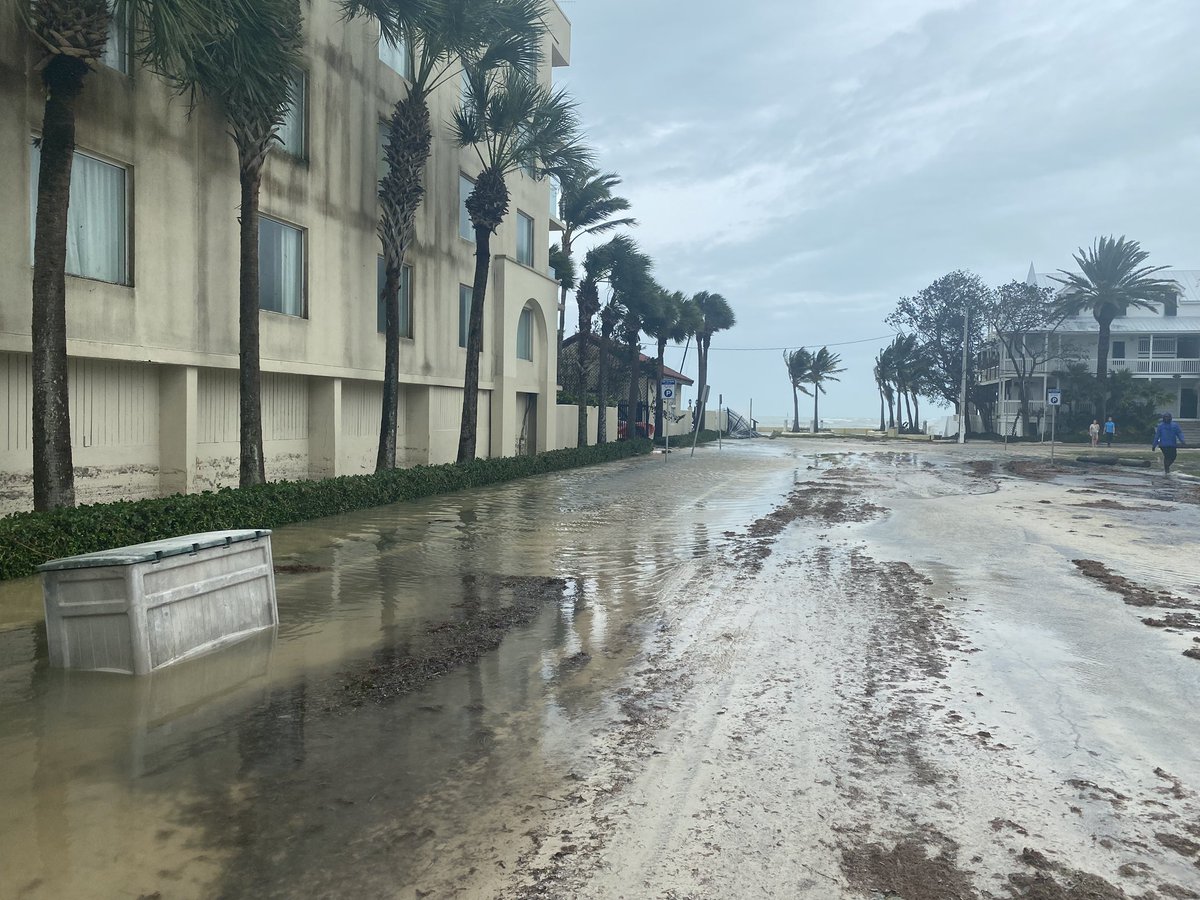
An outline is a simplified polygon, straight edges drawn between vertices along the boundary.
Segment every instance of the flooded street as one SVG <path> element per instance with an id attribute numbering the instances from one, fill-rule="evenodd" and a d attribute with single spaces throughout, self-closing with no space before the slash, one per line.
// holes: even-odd
<path id="1" fill-rule="evenodd" d="M 1200 574 L 1200 488 L 1146 473 L 1051 471 L 1041 461 L 1006 463 L 997 447 L 944 448 L 778 440 L 739 443 L 567 472 L 276 531 L 279 632 L 142 678 L 49 670 L 36 581 L 0 586 L 0 897 L 285 897 L 906 898 L 1200 898 L 1200 658 Z"/>

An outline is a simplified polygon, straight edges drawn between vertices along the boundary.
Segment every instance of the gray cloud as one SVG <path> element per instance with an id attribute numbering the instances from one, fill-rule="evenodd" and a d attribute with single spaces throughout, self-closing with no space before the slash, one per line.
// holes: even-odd
<path id="1" fill-rule="evenodd" d="M 1032 258 L 1041 270 L 1069 266 L 1073 248 L 1109 231 L 1140 239 L 1156 263 L 1200 267 L 1195 221 L 1200 188 L 1195 172 L 1200 145 L 1200 5 L 1191 0 L 1025 0 L 858 0 L 822 4 L 761 0 L 743 4 L 735 21 L 712 0 L 567 0 L 563 6 L 574 25 L 573 65 L 559 79 L 576 94 L 602 167 L 620 172 L 642 226 L 634 235 L 657 260 L 660 280 L 674 290 L 721 290 L 735 305 L 741 324 L 716 346 L 770 347 L 856 340 L 886 333 L 881 321 L 896 300 L 953 268 L 971 268 L 994 284 L 1023 274 Z M 755 410 L 785 415 L 791 399 L 777 352 L 713 351 L 712 378 L 728 396 L 755 399 Z M 878 408 L 869 368 L 877 346 L 866 344 L 842 348 L 849 370 L 824 407 L 830 416 L 871 416 Z"/>

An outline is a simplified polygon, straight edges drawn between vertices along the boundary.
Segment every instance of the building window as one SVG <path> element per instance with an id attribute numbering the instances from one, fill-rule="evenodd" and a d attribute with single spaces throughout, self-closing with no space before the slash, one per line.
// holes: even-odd
<path id="1" fill-rule="evenodd" d="M 1196 359 L 1200 358 L 1200 337 L 1192 336 L 1179 337 L 1177 341 L 1177 358 L 1184 359 Z"/>
<path id="2" fill-rule="evenodd" d="M 259 249 L 260 305 L 261 309 L 298 317 L 305 317 L 304 296 L 304 236 L 302 230 L 264 216 L 259 219 Z"/>
<path id="3" fill-rule="evenodd" d="M 460 285 L 459 312 L 459 345 L 462 349 L 467 347 L 473 291 L 472 286 Z"/>
<path id="4" fill-rule="evenodd" d="M 386 38 L 381 36 L 378 42 L 378 59 L 398 74 L 410 81 L 413 81 L 411 43 L 407 35 L 402 35 L 400 41 L 394 44 Z"/>
<path id="5" fill-rule="evenodd" d="M 560 184 L 557 178 L 549 177 L 550 197 L 550 202 L 549 211 L 552 219 L 559 219 L 561 214 L 560 206 Z"/>
<path id="6" fill-rule="evenodd" d="M 107 163 L 77 151 L 73 159 L 68 206 L 66 274 L 119 284 L 130 284 L 128 267 L 127 172 L 125 168 Z M 31 152 L 30 206 L 31 260 L 36 237 L 37 187 L 40 167 L 40 150 L 35 143 Z"/>
<path id="7" fill-rule="evenodd" d="M 1124 360 L 1126 357 L 1126 349 L 1125 341 L 1113 341 L 1112 346 L 1111 357 L 1116 360 Z"/>
<path id="8" fill-rule="evenodd" d="M 531 309 L 527 307 L 521 313 L 518 321 L 516 354 L 518 359 L 533 361 L 533 314 Z"/>
<path id="9" fill-rule="evenodd" d="M 293 157 L 304 158 L 306 151 L 306 75 L 302 72 L 297 72 L 292 83 L 293 87 L 290 106 L 278 129 L 277 136 L 282 149 Z"/>
<path id="10" fill-rule="evenodd" d="M 1140 358 L 1147 358 L 1150 356 L 1151 346 L 1151 339 L 1148 337 L 1142 337 L 1138 339 L 1138 354 Z"/>
<path id="11" fill-rule="evenodd" d="M 518 211 L 517 218 L 517 261 L 523 265 L 532 267 L 534 254 L 533 248 L 534 238 L 534 222 L 532 218 Z"/>
<path id="12" fill-rule="evenodd" d="M 459 182 L 460 203 L 459 208 L 459 236 L 467 240 L 474 241 L 474 228 L 467 207 L 467 200 L 476 185 L 467 177 L 460 175 Z"/>
<path id="13" fill-rule="evenodd" d="M 413 267 L 405 264 L 402 268 L 399 295 L 400 338 L 413 338 L 412 319 L 412 293 Z M 386 279 L 386 270 L 384 258 L 380 255 L 377 259 L 377 331 L 384 334 L 386 330 L 386 310 L 383 298 Z"/>
<path id="14" fill-rule="evenodd" d="M 114 9 L 108 28 L 108 37 L 101 60 L 102 64 L 126 75 L 130 74 L 130 6 L 123 5 Z"/>

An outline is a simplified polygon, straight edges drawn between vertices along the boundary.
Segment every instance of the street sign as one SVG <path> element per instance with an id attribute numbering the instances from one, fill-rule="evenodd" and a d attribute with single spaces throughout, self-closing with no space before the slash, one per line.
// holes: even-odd
<path id="1" fill-rule="evenodd" d="M 669 400 L 674 397 L 674 389 L 670 387 L 664 387 L 662 393 L 663 399 Z"/>
<path id="2" fill-rule="evenodd" d="M 1050 406 L 1060 406 L 1062 402 L 1062 390 L 1052 389 L 1047 391 L 1047 404 Z"/>
<path id="3" fill-rule="evenodd" d="M 672 378 L 662 378 L 662 385 L 665 387 L 670 386 L 674 387 L 677 383 L 676 379 Z"/>

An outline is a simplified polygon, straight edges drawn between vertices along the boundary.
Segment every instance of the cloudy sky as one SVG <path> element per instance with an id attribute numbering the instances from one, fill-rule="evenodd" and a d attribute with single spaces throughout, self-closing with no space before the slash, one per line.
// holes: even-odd
<path id="1" fill-rule="evenodd" d="M 1025 274 L 1032 260 L 1041 271 L 1071 266 L 1071 251 L 1102 233 L 1125 234 L 1142 242 L 1154 263 L 1200 269 L 1200 3 L 1195 0 L 742 0 L 559 0 L 573 24 L 572 66 L 556 76 L 576 96 L 601 169 L 619 172 L 640 224 L 633 235 L 656 260 L 656 276 L 670 290 L 721 292 L 733 303 L 740 324 L 714 340 L 710 381 L 742 413 L 752 397 L 756 416 L 790 415 L 791 394 L 777 348 L 871 340 L 890 332 L 881 322 L 897 300 L 954 268 L 972 269 L 994 285 Z M 823 417 L 878 417 L 871 365 L 883 339 L 837 347 L 849 369 L 821 407 Z M 694 348 L 685 367 L 694 375 Z"/>

